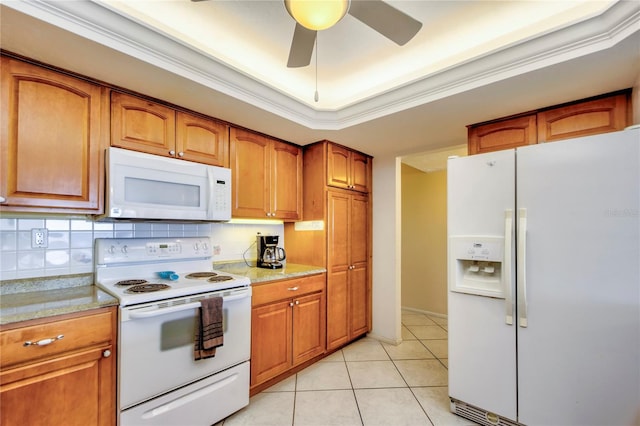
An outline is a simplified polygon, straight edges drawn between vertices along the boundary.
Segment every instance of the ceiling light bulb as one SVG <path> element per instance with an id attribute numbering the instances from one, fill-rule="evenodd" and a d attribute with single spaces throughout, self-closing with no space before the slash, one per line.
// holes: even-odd
<path id="1" fill-rule="evenodd" d="M 309 29 L 318 31 L 329 28 L 336 24 L 347 12 L 349 4 L 349 0 L 284 0 L 285 6 L 290 15 L 301 25 Z"/>

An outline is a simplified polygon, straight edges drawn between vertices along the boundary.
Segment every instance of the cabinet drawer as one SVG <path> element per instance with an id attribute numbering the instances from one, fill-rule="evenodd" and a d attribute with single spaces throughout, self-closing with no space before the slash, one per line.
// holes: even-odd
<path id="1" fill-rule="evenodd" d="M 326 281 L 326 274 L 319 274 L 305 277 L 266 283 L 253 286 L 252 291 L 252 305 L 256 306 L 280 300 L 293 298 L 302 295 L 324 290 Z"/>
<path id="2" fill-rule="evenodd" d="M 0 368 L 4 368 L 47 358 L 60 354 L 104 343 L 109 343 L 112 339 L 112 325 L 114 321 L 115 311 L 101 311 L 103 312 L 55 321 L 48 323 L 29 326 L 3 331 L 0 335 L 0 344 L 2 348 L 2 356 L 0 362 Z M 60 335 L 65 336 L 46 345 L 40 346 L 35 344 L 25 346 L 25 342 L 36 342 L 46 339 L 53 339 Z"/>

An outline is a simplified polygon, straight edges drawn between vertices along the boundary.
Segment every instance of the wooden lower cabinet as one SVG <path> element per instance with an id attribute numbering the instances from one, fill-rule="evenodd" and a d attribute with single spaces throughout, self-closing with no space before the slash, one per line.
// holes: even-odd
<path id="1" fill-rule="evenodd" d="M 3 426 L 51 424 L 78 425 L 116 425 L 116 346 L 117 312 L 115 308 L 104 308 L 75 315 L 68 315 L 49 322 L 40 320 L 10 329 L 3 327 L 0 333 L 2 352 L 0 371 L 0 422 Z M 24 344 L 57 337 L 65 336 L 44 346 Z"/>
<path id="2" fill-rule="evenodd" d="M 325 338 L 326 334 L 325 321 L 325 290 L 326 274 L 321 274 L 313 276 L 254 285 L 252 301 L 251 364 L 251 385 L 252 389 L 325 352 Z"/>
<path id="3" fill-rule="evenodd" d="M 358 337 L 367 333 L 370 329 L 370 315 L 369 294 L 367 282 L 367 264 L 357 267 L 328 275 L 327 284 L 327 350 L 335 349 L 344 345 Z"/>

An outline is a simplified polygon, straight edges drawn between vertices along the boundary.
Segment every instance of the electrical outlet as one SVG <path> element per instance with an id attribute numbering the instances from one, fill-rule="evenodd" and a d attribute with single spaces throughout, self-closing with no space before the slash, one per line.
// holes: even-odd
<path id="1" fill-rule="evenodd" d="M 31 231 L 31 244 L 32 248 L 46 248 L 48 244 L 48 230 L 45 228 L 32 228 Z"/>

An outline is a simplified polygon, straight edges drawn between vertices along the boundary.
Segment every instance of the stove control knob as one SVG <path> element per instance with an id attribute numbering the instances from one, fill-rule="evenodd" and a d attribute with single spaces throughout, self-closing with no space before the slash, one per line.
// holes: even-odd
<path id="1" fill-rule="evenodd" d="M 194 250 L 197 252 L 200 248 L 199 243 L 195 242 L 197 243 L 194 243 Z"/>
<path id="2" fill-rule="evenodd" d="M 122 253 L 127 254 L 128 252 L 128 247 L 127 245 L 123 245 L 121 249 Z"/>
<path id="3" fill-rule="evenodd" d="M 110 254 L 114 254 L 116 251 L 116 249 L 114 245 L 111 245 L 107 250 L 108 253 Z"/>
<path id="4" fill-rule="evenodd" d="M 205 252 L 206 251 L 208 250 L 208 246 L 206 242 L 203 242 L 202 244 L 202 248 Z"/>

